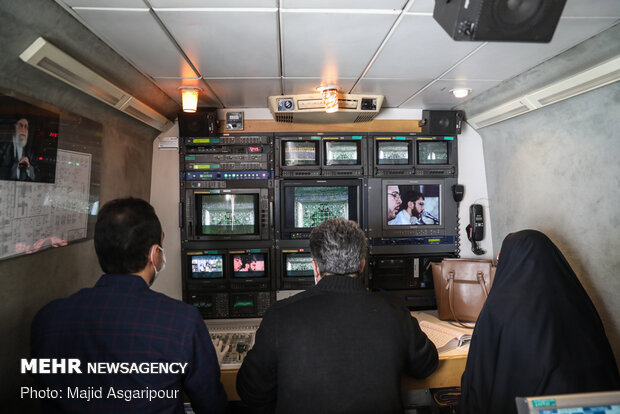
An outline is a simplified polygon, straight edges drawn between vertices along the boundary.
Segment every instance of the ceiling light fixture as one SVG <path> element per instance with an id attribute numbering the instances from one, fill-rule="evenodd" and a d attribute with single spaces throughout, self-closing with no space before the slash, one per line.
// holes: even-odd
<path id="1" fill-rule="evenodd" d="M 464 98 L 468 96 L 471 92 L 472 90 L 468 88 L 454 88 L 456 89 L 451 89 L 450 92 L 457 98 Z"/>
<path id="2" fill-rule="evenodd" d="M 317 88 L 317 89 L 321 94 L 326 113 L 330 113 L 337 112 L 339 109 L 338 91 L 337 86 L 330 85 L 326 86 L 322 86 Z"/>
<path id="3" fill-rule="evenodd" d="M 182 106 L 183 112 L 190 113 L 195 113 L 197 109 L 198 101 L 198 95 L 201 90 L 200 88 L 191 86 L 180 86 L 182 97 Z"/>

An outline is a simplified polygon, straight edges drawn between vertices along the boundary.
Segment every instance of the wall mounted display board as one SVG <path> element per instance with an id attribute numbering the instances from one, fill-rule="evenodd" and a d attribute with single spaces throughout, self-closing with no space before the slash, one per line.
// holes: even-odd
<path id="1" fill-rule="evenodd" d="M 0 260 L 53 247 L 63 246 L 72 242 L 92 237 L 95 218 L 98 209 L 101 151 L 102 124 L 27 98 L 0 93 Z"/>

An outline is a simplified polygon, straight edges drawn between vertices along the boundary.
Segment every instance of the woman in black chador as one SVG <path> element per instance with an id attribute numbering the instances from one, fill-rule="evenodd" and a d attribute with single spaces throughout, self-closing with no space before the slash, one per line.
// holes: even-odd
<path id="1" fill-rule="evenodd" d="M 600 391 L 620 389 L 620 379 L 616 363 L 599 316 L 593 304 L 561 252 L 544 234 L 532 229 L 508 235 L 502 245 L 494 283 L 476 324 L 462 381 L 461 414 L 503 414 L 516 413 L 515 397 Z"/>

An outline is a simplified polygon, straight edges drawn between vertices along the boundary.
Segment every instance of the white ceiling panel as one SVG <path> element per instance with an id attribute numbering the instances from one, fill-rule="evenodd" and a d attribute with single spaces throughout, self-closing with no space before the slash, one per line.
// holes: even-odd
<path id="1" fill-rule="evenodd" d="M 283 78 L 284 94 L 306 94 L 317 93 L 316 88 L 320 86 L 335 85 L 343 93 L 348 93 L 351 88 L 357 79 L 336 79 L 306 78 Z"/>
<path id="2" fill-rule="evenodd" d="M 370 78 L 397 78 L 420 79 L 435 78 L 448 69 L 483 43 L 477 42 L 456 42 L 450 38 L 434 19 L 430 16 L 406 15 L 402 20 L 368 72 L 366 76 Z"/>
<path id="3" fill-rule="evenodd" d="M 462 103 L 464 99 L 455 98 L 449 90 L 459 87 L 466 87 L 472 89 L 472 93 L 465 99 L 469 99 L 499 84 L 499 81 L 469 81 L 447 80 L 438 80 L 411 99 L 400 106 L 401 108 L 450 109 L 457 105 Z"/>
<path id="4" fill-rule="evenodd" d="M 410 8 L 407 12 L 424 13 L 433 13 L 435 2 L 435 0 L 414 0 L 414 1 Z"/>
<path id="5" fill-rule="evenodd" d="M 130 11 L 115 9 L 81 9 L 73 9 L 89 26 L 93 32 L 106 41 L 109 45 L 143 72 L 153 77 L 195 77 L 196 75 L 156 21 L 152 17 L 147 9 Z"/>
<path id="6" fill-rule="evenodd" d="M 277 29 L 277 12 L 207 11 L 176 11 L 155 9 L 158 15 L 188 56 L 204 77 L 270 77 L 279 76 Z"/>
<path id="7" fill-rule="evenodd" d="M 196 86 L 202 89 L 199 94 L 199 106 L 215 107 L 219 107 L 220 105 L 218 101 L 210 91 L 205 86 L 200 79 L 174 79 L 168 78 L 164 79 L 158 78 L 159 79 L 154 79 L 155 83 L 166 93 L 173 99 L 181 105 L 181 93 L 178 88 L 182 86 Z"/>
<path id="8" fill-rule="evenodd" d="M 277 95 L 281 94 L 280 78 L 268 78 L 266 79 L 206 79 L 206 81 L 226 107 L 246 108 L 267 107 L 267 100 L 268 96 Z"/>
<path id="9" fill-rule="evenodd" d="M 122 8 L 145 8 L 146 6 L 143 0 L 56 0 L 71 7 L 88 7 L 109 8 L 113 7 Z"/>
<path id="10" fill-rule="evenodd" d="M 277 0 L 149 0 L 150 3 L 153 8 L 273 8 L 277 7 Z"/>
<path id="11" fill-rule="evenodd" d="M 419 90 L 433 80 L 431 79 L 424 80 L 394 79 L 362 79 L 353 92 L 356 94 L 364 94 L 364 93 L 385 95 L 383 107 L 398 107 Z"/>
<path id="12" fill-rule="evenodd" d="M 380 1 L 372 0 L 280 0 L 280 7 L 283 9 L 335 9 L 365 9 L 369 10 L 374 9 L 386 9 L 401 10 L 407 2 L 407 0 L 384 0 Z"/>
<path id="13" fill-rule="evenodd" d="M 525 43 L 489 42 L 481 49 L 444 76 L 447 79 L 505 80 L 525 71 L 611 26 L 616 19 L 600 19 L 596 18 L 576 19 L 571 18 L 567 19 L 562 18 L 559 23 L 551 42 L 547 44 L 535 43 Z"/>
<path id="14" fill-rule="evenodd" d="M 286 77 L 315 77 L 348 78 L 359 77 L 388 32 L 398 15 L 393 13 L 385 14 L 339 13 L 298 13 L 285 12 L 281 13 L 283 70 Z"/>
<path id="15" fill-rule="evenodd" d="M 620 18 L 620 1 L 616 0 L 568 0 L 563 10 L 562 17 L 605 17 L 609 18 L 611 17 Z"/>

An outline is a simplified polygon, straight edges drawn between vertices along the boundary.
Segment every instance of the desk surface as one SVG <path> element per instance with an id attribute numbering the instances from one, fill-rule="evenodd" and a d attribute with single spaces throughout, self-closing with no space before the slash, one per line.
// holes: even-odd
<path id="1" fill-rule="evenodd" d="M 442 388 L 460 386 L 462 373 L 464 372 L 469 345 L 446 352 L 439 355 L 439 364 L 437 370 L 427 378 L 421 379 L 414 379 L 410 377 L 403 377 L 401 386 L 402 390 L 415 389 Z M 230 401 L 238 401 L 240 398 L 236 390 L 236 383 L 237 369 L 221 370 L 221 380 Z M 427 311 L 423 312 L 412 312 L 412 315 L 419 320 L 428 320 L 434 322 L 445 323 L 439 321 L 436 316 L 436 311 Z"/>

